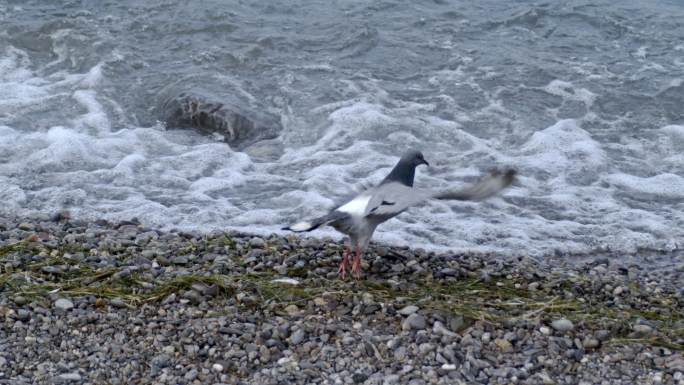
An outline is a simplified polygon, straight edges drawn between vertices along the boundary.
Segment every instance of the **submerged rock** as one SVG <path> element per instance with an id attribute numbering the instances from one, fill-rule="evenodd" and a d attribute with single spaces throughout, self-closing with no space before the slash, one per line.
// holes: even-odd
<path id="1" fill-rule="evenodd" d="M 261 112 L 247 112 L 236 105 L 229 105 L 194 92 L 182 92 L 167 99 L 162 108 L 162 118 L 168 128 L 185 128 L 190 127 L 195 128 L 204 133 L 215 135 L 237 149 L 241 149 L 260 140 L 272 139 L 278 136 L 283 127 L 278 118 Z"/>

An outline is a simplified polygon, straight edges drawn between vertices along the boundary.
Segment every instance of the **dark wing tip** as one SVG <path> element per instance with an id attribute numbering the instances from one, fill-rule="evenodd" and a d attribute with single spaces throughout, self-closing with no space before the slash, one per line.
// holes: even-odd
<path id="1" fill-rule="evenodd" d="M 511 184 L 515 179 L 516 174 L 517 176 L 517 171 L 513 169 L 508 169 L 504 174 L 504 179 L 507 185 Z"/>
<path id="2" fill-rule="evenodd" d="M 510 184 L 515 180 L 515 176 L 517 175 L 517 171 L 514 169 L 508 168 L 510 169 L 506 169 L 503 173 L 501 170 L 497 169 L 491 169 L 489 172 L 491 177 L 501 177 L 507 187 Z"/>

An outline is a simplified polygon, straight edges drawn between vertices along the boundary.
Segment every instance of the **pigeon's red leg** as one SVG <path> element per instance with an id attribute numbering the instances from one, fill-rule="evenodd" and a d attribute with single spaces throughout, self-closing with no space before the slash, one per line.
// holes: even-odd
<path id="1" fill-rule="evenodd" d="M 354 277 L 358 279 L 361 277 L 361 254 L 362 254 L 360 246 L 357 245 L 356 252 L 352 265 L 351 272 Z"/>
<path id="2" fill-rule="evenodd" d="M 351 253 L 351 249 L 350 247 L 345 245 L 345 249 L 342 262 L 339 267 L 338 273 L 339 273 L 342 279 L 346 279 L 346 274 L 347 268 L 349 265 L 349 254 Z"/>

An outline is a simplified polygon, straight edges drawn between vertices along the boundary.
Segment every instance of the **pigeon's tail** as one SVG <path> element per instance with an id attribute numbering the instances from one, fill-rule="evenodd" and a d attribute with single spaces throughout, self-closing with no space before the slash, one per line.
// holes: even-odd
<path id="1" fill-rule="evenodd" d="M 515 170 L 510 169 L 503 172 L 496 170 L 493 171 L 486 177 L 472 186 L 459 190 L 448 191 L 436 194 L 433 198 L 445 200 L 468 200 L 477 201 L 486 199 L 494 195 L 508 186 L 514 181 L 516 172 Z"/>
<path id="2" fill-rule="evenodd" d="M 287 227 L 284 227 L 283 230 L 289 230 L 295 232 L 302 232 L 315 230 L 317 228 L 347 217 L 350 215 L 339 211 L 333 211 L 328 214 L 324 216 L 320 217 L 307 221 L 302 221 Z"/>

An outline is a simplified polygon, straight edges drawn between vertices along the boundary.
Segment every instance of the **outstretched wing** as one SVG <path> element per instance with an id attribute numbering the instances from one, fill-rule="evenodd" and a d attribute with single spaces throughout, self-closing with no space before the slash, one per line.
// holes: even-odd
<path id="1" fill-rule="evenodd" d="M 510 169 L 503 172 L 494 170 L 487 176 L 475 184 L 466 188 L 457 190 L 450 190 L 433 194 L 432 198 L 443 200 L 465 200 L 478 201 L 486 199 L 496 194 L 511 184 L 515 178 L 515 170 Z"/>
<path id="2" fill-rule="evenodd" d="M 390 183 L 379 186 L 373 191 L 366 207 L 366 217 L 379 217 L 388 219 L 399 214 L 412 206 L 418 205 L 429 199 L 452 200 L 465 200 L 478 201 L 486 199 L 498 193 L 513 182 L 515 174 L 515 170 L 509 170 L 502 172 L 495 170 L 475 184 L 462 189 L 437 192 L 413 188 L 397 183 Z"/>
<path id="3" fill-rule="evenodd" d="M 365 217 L 385 217 L 388 219 L 402 212 L 412 206 L 416 205 L 429 198 L 432 195 L 427 191 L 418 189 L 395 182 L 390 182 L 377 187 L 372 193 L 371 198 L 366 207 Z"/>

